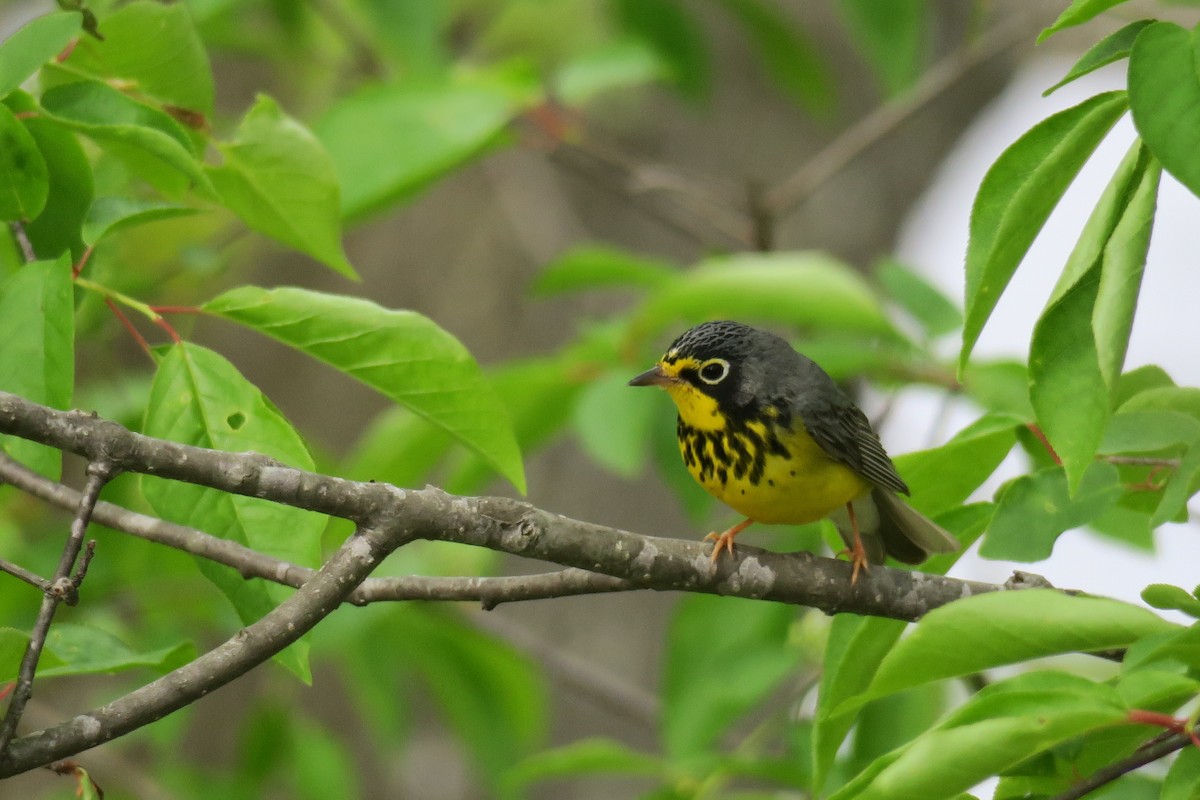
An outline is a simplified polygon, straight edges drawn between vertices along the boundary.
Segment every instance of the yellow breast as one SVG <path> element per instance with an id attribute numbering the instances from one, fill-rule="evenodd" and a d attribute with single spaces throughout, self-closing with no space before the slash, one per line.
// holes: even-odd
<path id="1" fill-rule="evenodd" d="M 732 422 L 719 413 L 711 415 L 706 408 L 684 410 L 686 405 L 676 402 L 680 410 L 678 437 L 681 454 L 690 473 L 707 492 L 750 519 L 766 524 L 801 524 L 821 519 L 870 489 L 871 484 L 849 468 L 834 460 L 821 449 L 798 420 L 787 430 L 769 418 L 742 424 Z"/>

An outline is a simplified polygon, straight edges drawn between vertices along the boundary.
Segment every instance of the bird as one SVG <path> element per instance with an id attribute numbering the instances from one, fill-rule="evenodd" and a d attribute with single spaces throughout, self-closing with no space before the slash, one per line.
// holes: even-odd
<path id="1" fill-rule="evenodd" d="M 952 535 L 899 499 L 910 492 L 864 413 L 817 363 L 794 350 L 787 341 L 773 333 L 734 321 L 724 320 L 701 323 L 679 335 L 653 367 L 628 381 L 631 387 L 656 386 L 666 390 L 678 409 L 677 438 L 683 461 L 690 474 L 707 492 L 746 518 L 721 533 L 711 532 L 704 539 L 714 541 L 711 559 L 714 564 L 724 550 L 732 557 L 735 537 L 752 523 L 799 525 L 830 517 L 845 542 L 852 566 L 852 586 L 862 572 L 891 556 L 904 563 L 919 564 L 932 554 L 955 551 L 959 544 Z"/>

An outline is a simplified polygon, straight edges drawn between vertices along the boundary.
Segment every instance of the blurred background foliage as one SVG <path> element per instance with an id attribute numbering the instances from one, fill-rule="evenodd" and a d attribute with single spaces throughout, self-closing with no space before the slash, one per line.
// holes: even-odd
<path id="1" fill-rule="evenodd" d="M 286 284 L 362 297 L 423 313 L 460 338 L 485 367 L 524 455 L 528 498 L 539 507 L 640 532 L 691 537 L 728 520 L 679 468 L 671 406 L 661 396 L 624 387 L 685 324 L 724 315 L 775 327 L 850 388 L 866 378 L 886 392 L 917 385 L 978 408 L 980 421 L 953 437 L 930 435 L 931 451 L 897 459 L 919 506 L 971 541 L 994 512 L 992 503 L 963 504 L 1015 445 L 1047 468 L 1045 449 L 1023 426 L 1032 419 L 1024 364 L 977 359 L 957 378 L 952 351 L 964 319 L 959 305 L 888 254 L 898 225 L 954 138 L 993 94 L 1061 3 L 840 0 L 798 3 L 757 0 L 195 0 L 174 4 L 89 2 L 104 41 L 85 35 L 29 89 L 49 112 L 71 119 L 81 74 L 152 99 L 159 131 L 206 164 L 201 174 L 129 132 L 76 119 L 80 147 L 42 132 L 39 146 L 63 148 L 43 223 L 27 226 L 34 248 L 68 248 L 92 281 L 146 304 L 195 307 L 240 284 Z M 198 704 L 86 757 L 86 765 L 111 796 L 164 797 L 787 797 L 803 796 L 817 768 L 831 787 L 929 726 L 954 701 L 953 690 L 927 685 L 869 704 L 841 753 L 813 746 L 812 695 L 821 681 L 830 620 L 805 610 L 731 599 L 634 594 L 508 605 L 487 613 L 463 605 L 386 604 L 336 613 L 310 637 L 311 689 L 269 665 Z M 170 315 L 183 337 L 221 352 L 293 422 L 322 472 L 464 493 L 513 492 L 486 459 L 420 417 L 296 352 L 210 316 Z M 238 616 L 185 555 L 103 530 L 83 603 L 53 629 L 99 653 L 128 668 L 168 670 L 237 629 Z M 95 292 L 80 292 L 76 317 L 76 406 L 142 430 L 154 368 Z M 8 559 L 50 573 L 67 519 L 16 491 L 0 489 L 0 538 Z M 288 154 L 300 155 L 338 214 L 264 204 L 247 165 L 269 163 L 288 123 Z M 540 569 L 484 550 L 417 542 L 391 557 L 383 574 L 503 574 Z M 28 722 L 38 725 L 116 693 L 119 678 L 62 678 L 36 694 Z M 1158 497 L 1100 491 L 1077 516 L 1048 522 L 1030 548 L 1050 546 L 1064 528 L 1118 506 L 1149 519 Z M 747 534 L 743 540 L 777 549 L 821 548 L 828 532 L 819 526 Z M 27 631 L 36 609 L 27 586 L 0 580 L 4 625 Z M 54 4 L 5 0 L 0 21 L 5 36 Z M 21 796 L 66 796 L 72 789 L 50 775 L 14 780 Z M 105 490 L 112 502 L 146 510 L 138 482 L 126 475 Z M 0 279 L 22 264 L 18 241 L 0 242 Z M 1148 545 L 1126 514 L 1100 530 Z M 1061 471 L 1031 489 L 1033 500 L 1060 490 Z M 883 641 L 894 642 L 900 626 L 873 619 Z M 1149 469 L 1123 466 L 1122 480 L 1145 479 Z M 274 192 L 288 194 L 285 168 L 273 174 Z M 349 532 L 330 523 L 326 550 Z M 161 330 L 136 322 L 153 342 L 166 342 Z M 834 630 L 839 647 L 864 632 Z"/>

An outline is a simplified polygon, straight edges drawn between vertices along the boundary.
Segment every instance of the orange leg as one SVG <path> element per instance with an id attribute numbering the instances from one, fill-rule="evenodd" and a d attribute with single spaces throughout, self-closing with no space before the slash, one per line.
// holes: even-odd
<path id="1" fill-rule="evenodd" d="M 853 535 L 853 542 L 846 552 L 850 555 L 852 566 L 852 575 L 851 586 L 855 585 L 860 571 L 869 571 L 869 562 L 862 542 L 855 511 L 851 502 L 846 504 Z"/>
<path id="2" fill-rule="evenodd" d="M 704 539 L 704 541 L 714 541 L 715 543 L 711 556 L 711 562 L 715 564 L 722 550 L 727 550 L 731 557 L 733 556 L 734 537 L 754 522 L 750 519 L 745 519 L 722 533 L 710 532 Z"/>

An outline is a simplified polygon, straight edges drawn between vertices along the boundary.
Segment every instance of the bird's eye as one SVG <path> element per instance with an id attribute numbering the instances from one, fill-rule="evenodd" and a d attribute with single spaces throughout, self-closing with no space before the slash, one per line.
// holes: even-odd
<path id="1" fill-rule="evenodd" d="M 722 359 L 712 359 L 707 362 L 700 368 L 699 377 L 705 382 L 709 384 L 717 384 L 726 378 L 729 372 L 730 366 L 728 362 Z"/>

